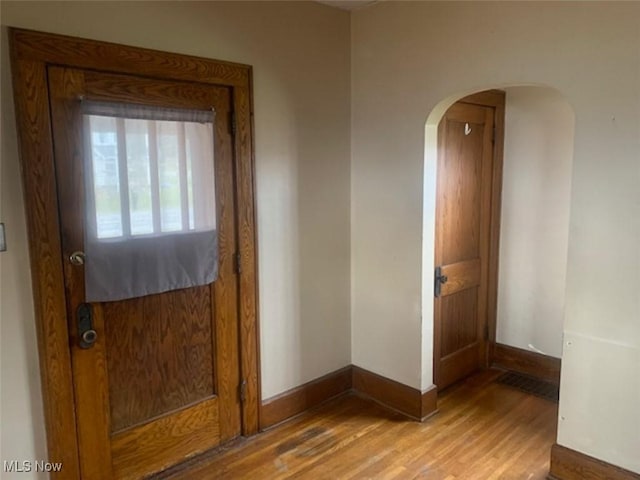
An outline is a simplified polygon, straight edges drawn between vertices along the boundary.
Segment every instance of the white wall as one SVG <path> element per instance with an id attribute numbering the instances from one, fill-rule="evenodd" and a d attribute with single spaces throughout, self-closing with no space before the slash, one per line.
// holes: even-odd
<path id="1" fill-rule="evenodd" d="M 563 445 L 640 473 L 640 416 L 636 405 L 640 404 L 640 204 L 640 4 L 636 2 L 541 3 L 537 2 L 417 2 L 387 1 L 352 13 L 352 353 L 354 363 L 419 389 L 432 384 L 432 294 L 422 296 L 422 266 L 427 273 L 425 283 L 430 283 L 433 261 L 435 167 L 428 151 L 425 165 L 425 122 L 429 113 L 442 100 L 493 87 L 528 84 L 551 86 L 562 93 L 573 107 L 576 115 L 564 329 L 572 344 L 564 346 L 558 441 Z"/>
<path id="2" fill-rule="evenodd" d="M 1 24 L 250 64 L 254 69 L 260 316 L 262 379 L 262 397 L 266 398 L 350 364 L 350 208 L 350 21 L 348 12 L 309 2 L 1 2 Z M 7 223 L 9 251 L 1 254 L 2 372 L 2 458 L 30 459 L 43 457 L 42 414 L 23 211 L 6 41 L 6 29 L 2 34 L 2 182 L 1 221 Z"/>
<path id="3" fill-rule="evenodd" d="M 574 115 L 571 107 L 559 92 L 553 89 L 540 87 L 506 87 L 505 138 L 500 242 L 497 323 L 497 341 L 504 344 L 561 358 L 569 225 L 569 212 L 574 133 Z"/>

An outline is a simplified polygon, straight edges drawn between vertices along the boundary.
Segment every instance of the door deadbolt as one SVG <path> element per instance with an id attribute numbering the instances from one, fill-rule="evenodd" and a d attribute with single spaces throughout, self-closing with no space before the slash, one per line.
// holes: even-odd
<path id="1" fill-rule="evenodd" d="M 77 313 L 77 320 L 79 343 L 80 348 L 85 349 L 91 348 L 96 342 L 98 335 L 92 324 L 92 306 L 88 303 L 83 303 L 78 306 Z"/>
<path id="2" fill-rule="evenodd" d="M 87 346 L 81 347 L 84 348 L 88 348 L 94 344 L 97 339 L 97 333 L 94 329 L 90 329 L 83 332 L 81 338 L 81 343 Z"/>

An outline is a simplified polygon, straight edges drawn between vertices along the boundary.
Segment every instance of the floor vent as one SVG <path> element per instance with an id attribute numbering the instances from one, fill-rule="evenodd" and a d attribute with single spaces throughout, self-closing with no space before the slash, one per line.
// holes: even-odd
<path id="1" fill-rule="evenodd" d="M 541 380 L 522 374 L 515 372 L 506 372 L 497 378 L 497 383 L 513 387 L 522 391 L 548 400 L 557 403 L 559 399 L 559 387 L 551 383 Z"/>

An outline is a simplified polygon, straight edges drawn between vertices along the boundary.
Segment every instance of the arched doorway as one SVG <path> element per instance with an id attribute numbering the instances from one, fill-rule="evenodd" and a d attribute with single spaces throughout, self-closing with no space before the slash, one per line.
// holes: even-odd
<path id="1" fill-rule="evenodd" d="M 549 380 L 557 379 L 561 354 L 565 276 L 566 272 L 571 169 L 573 156 L 574 116 L 572 108 L 560 92 L 552 88 L 540 86 L 501 87 L 506 94 L 504 169 L 502 175 L 502 211 L 500 215 L 500 247 L 497 254 L 498 273 L 496 306 L 488 320 L 490 326 L 488 337 L 490 352 L 487 364 L 494 362 L 494 352 L 502 365 L 507 360 L 516 369 L 528 365 L 530 374 L 540 373 Z M 449 107 L 466 94 L 457 94 L 442 100 L 432 111 L 427 120 L 426 127 L 423 203 L 423 372 L 433 375 L 434 331 L 434 270 L 438 265 L 434 264 L 438 166 L 438 124 Z"/>

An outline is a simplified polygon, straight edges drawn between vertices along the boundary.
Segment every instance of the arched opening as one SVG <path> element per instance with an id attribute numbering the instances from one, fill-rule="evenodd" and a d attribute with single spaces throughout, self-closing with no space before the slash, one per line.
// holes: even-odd
<path id="1" fill-rule="evenodd" d="M 534 360 L 549 361 L 549 365 L 559 365 L 561 355 L 569 225 L 569 212 L 575 121 L 573 109 L 560 91 L 550 87 L 537 85 L 500 86 L 506 93 L 504 145 L 498 262 L 497 307 L 490 341 L 491 363 L 494 352 L 520 355 Z M 434 286 L 437 182 L 438 174 L 438 126 L 444 114 L 455 102 L 473 92 L 461 92 L 440 101 L 430 113 L 425 126 L 425 148 L 423 204 L 422 281 L 422 351 L 423 389 L 434 379 Z"/>

